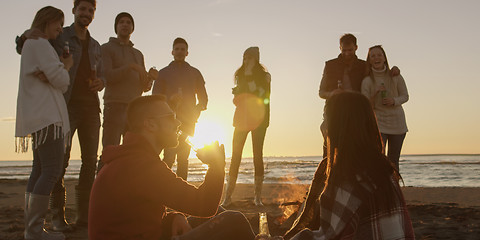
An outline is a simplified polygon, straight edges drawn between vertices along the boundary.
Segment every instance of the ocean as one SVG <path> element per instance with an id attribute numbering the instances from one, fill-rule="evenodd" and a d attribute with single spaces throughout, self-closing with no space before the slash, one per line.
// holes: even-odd
<path id="1" fill-rule="evenodd" d="M 472 155 L 402 155 L 400 159 L 400 172 L 404 180 L 405 186 L 424 187 L 480 187 L 480 154 Z M 321 158 L 320 156 L 310 156 L 306 157 L 264 157 L 265 171 L 265 183 L 276 183 L 309 184 Z M 30 173 L 32 161 L 0 161 L 0 179 L 27 179 Z M 241 163 L 239 175 L 237 182 L 242 183 L 253 183 L 253 178 L 254 170 L 252 158 L 244 158 Z M 190 160 L 188 181 L 202 181 L 207 168 L 199 160 Z M 81 160 L 71 160 L 66 173 L 66 179 L 74 179 L 78 178 Z M 227 172 L 230 159 L 227 159 Z"/>

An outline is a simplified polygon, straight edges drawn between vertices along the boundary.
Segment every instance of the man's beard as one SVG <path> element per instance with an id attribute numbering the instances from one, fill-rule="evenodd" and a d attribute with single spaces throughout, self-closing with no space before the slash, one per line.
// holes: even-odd
<path id="1" fill-rule="evenodd" d="M 79 26 L 85 28 L 87 28 L 92 21 L 92 19 L 90 19 L 87 17 L 81 17 L 76 21 Z M 83 23 L 86 21 L 87 21 L 87 23 Z"/>

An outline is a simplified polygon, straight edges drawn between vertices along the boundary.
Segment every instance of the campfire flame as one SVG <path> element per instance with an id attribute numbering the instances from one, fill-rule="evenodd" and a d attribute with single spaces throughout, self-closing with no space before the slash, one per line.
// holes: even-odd
<path id="1" fill-rule="evenodd" d="M 306 192 L 309 186 L 302 184 L 288 184 L 293 182 L 297 182 L 298 179 L 292 175 L 287 175 L 282 182 L 286 184 L 281 184 L 281 188 L 272 192 L 272 195 L 275 195 L 274 200 L 279 204 L 283 214 L 275 219 L 275 222 L 280 225 L 281 225 L 294 214 L 296 215 L 300 206 L 303 202 L 306 196 Z"/>

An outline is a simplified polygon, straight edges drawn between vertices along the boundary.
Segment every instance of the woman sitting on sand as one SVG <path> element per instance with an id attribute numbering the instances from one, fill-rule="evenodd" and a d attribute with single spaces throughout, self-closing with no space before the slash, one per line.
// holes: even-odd
<path id="1" fill-rule="evenodd" d="M 235 73 L 235 82 L 236 86 L 233 89 L 234 99 L 233 101 L 236 107 L 233 124 L 235 128 L 233 139 L 233 146 L 231 162 L 227 182 L 226 193 L 222 205 L 227 206 L 231 204 L 231 197 L 235 187 L 242 155 L 243 149 L 248 133 L 251 132 L 253 149 L 253 159 L 255 170 L 255 176 L 254 180 L 255 186 L 255 194 L 254 203 L 258 206 L 262 206 L 261 195 L 264 177 L 263 152 L 263 148 L 266 131 L 269 125 L 270 107 L 270 90 L 271 76 L 259 61 L 259 47 L 251 47 L 245 50 L 243 57 L 243 64 Z"/>
<path id="2" fill-rule="evenodd" d="M 367 57 L 367 77 L 362 81 L 361 92 L 370 99 L 374 109 L 383 142 L 386 148 L 388 142 L 388 159 L 393 162 L 399 172 L 399 159 L 404 139 L 408 130 L 406 122 L 405 115 L 402 105 L 408 101 L 409 97 L 405 81 L 401 75 L 391 76 L 387 59 L 384 49 L 379 44 L 370 48 Z"/>
<path id="3" fill-rule="evenodd" d="M 325 188 L 318 198 L 319 207 L 311 218 L 317 221 L 309 226 L 316 226 L 314 231 L 307 228 L 300 228 L 298 219 L 292 228 L 285 235 L 285 239 L 414 239 L 414 234 L 411 222 L 401 190 L 398 182 L 401 177 L 393 165 L 382 152 L 383 145 L 372 107 L 368 99 L 360 93 L 348 92 L 340 92 L 333 95 L 326 104 L 325 113 L 328 134 L 327 141 L 327 155 Z M 325 164 L 320 164 L 320 168 Z"/>
<path id="4" fill-rule="evenodd" d="M 25 195 L 25 239 L 65 239 L 64 235 L 60 233 L 49 233 L 44 228 L 44 219 L 48 209 L 50 194 L 62 171 L 65 147 L 70 129 L 67 108 L 63 95 L 69 84 L 69 76 L 68 71 L 74 63 L 71 55 L 66 58 L 59 57 L 48 40 L 55 39 L 62 30 L 64 19 L 63 11 L 48 5 L 38 11 L 30 28 L 39 30 L 45 35 L 37 39 L 29 39 L 25 41 L 21 55 L 21 60 L 19 86 L 17 102 L 16 127 L 16 135 L 18 142 L 17 151 L 27 152 L 28 140 L 32 138 L 33 158 L 33 164 Z"/>

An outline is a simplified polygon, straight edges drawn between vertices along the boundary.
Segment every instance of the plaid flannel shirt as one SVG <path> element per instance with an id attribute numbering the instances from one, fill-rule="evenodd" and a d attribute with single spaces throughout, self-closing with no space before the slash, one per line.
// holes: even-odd
<path id="1" fill-rule="evenodd" d="M 412 225 L 400 187 L 396 181 L 391 179 L 394 189 L 397 193 L 397 197 L 393 208 L 381 211 L 375 203 L 373 196 L 374 186 L 357 175 L 358 182 L 354 183 L 346 183 L 339 186 L 328 186 L 319 198 L 320 202 L 320 228 L 313 231 L 309 229 L 304 230 L 295 235 L 292 239 L 298 240 L 303 239 L 321 240 L 334 239 L 367 239 L 371 240 L 384 239 L 415 239 Z"/>

